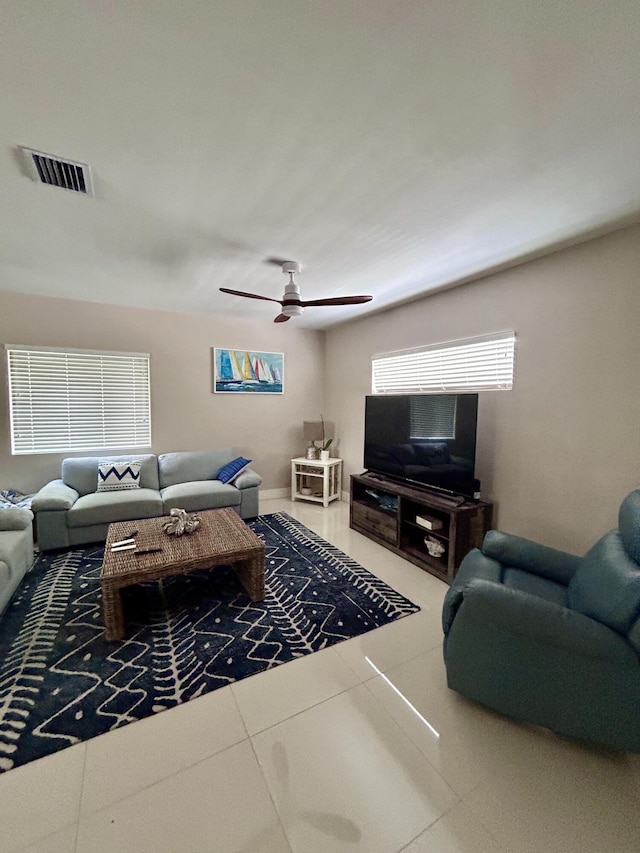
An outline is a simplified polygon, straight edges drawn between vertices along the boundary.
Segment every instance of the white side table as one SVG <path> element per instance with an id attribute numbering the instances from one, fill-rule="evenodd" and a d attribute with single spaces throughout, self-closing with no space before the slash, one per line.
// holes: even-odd
<path id="1" fill-rule="evenodd" d="M 302 457 L 291 459 L 291 501 L 301 500 L 322 503 L 326 508 L 331 501 L 341 498 L 342 470 L 342 458 L 331 458 L 327 461 L 311 460 Z"/>

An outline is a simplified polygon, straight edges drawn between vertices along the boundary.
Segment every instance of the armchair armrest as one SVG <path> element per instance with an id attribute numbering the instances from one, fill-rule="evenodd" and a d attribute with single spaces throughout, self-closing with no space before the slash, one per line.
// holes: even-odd
<path id="1" fill-rule="evenodd" d="M 62 511 L 70 509 L 79 497 L 79 493 L 74 489 L 67 485 L 60 479 L 50 482 L 41 488 L 32 500 L 32 510 L 36 513 L 40 511 L 53 511 L 60 510 Z"/>
<path id="2" fill-rule="evenodd" d="M 485 536 L 482 547 L 482 553 L 504 565 L 524 570 L 553 581 L 567 585 L 577 570 L 583 558 L 541 544 L 530 540 L 495 530 L 490 530 Z"/>
<path id="3" fill-rule="evenodd" d="M 262 477 L 253 470 L 249 468 L 245 468 L 232 483 L 239 489 L 242 489 L 259 486 L 262 482 Z"/>
<path id="4" fill-rule="evenodd" d="M 459 588 L 460 601 L 449 631 L 457 619 L 469 620 L 476 624 L 483 624 L 529 638 L 533 644 L 542 644 L 591 659 L 629 666 L 638 667 L 638 657 L 624 638 L 605 625 L 578 612 L 518 590 L 484 580 L 475 580 Z"/>

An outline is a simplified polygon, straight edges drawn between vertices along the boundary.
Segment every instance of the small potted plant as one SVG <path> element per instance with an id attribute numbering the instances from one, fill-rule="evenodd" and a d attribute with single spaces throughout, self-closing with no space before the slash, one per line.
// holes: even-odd
<path id="1" fill-rule="evenodd" d="M 322 442 L 320 450 L 320 461 L 328 461 L 330 457 L 329 449 L 333 442 L 333 438 L 326 438 L 325 433 L 325 429 L 323 416 L 321 414 L 322 430 Z"/>
<path id="2" fill-rule="evenodd" d="M 330 438 L 324 442 L 320 450 L 320 457 L 321 461 L 328 461 L 330 457 L 330 453 L 329 449 L 334 439 Z"/>

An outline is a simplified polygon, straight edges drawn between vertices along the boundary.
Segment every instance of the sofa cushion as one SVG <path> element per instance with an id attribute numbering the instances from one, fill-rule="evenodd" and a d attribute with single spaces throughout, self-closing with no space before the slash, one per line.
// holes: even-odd
<path id="1" fill-rule="evenodd" d="M 160 516 L 162 512 L 162 500 L 158 492 L 151 489 L 140 488 L 133 490 L 98 492 L 81 496 L 67 513 L 67 524 L 69 528 L 82 527 L 97 524 L 108 524 L 113 522 Z"/>
<path id="2" fill-rule="evenodd" d="M 221 450 L 193 451 L 185 451 L 163 454 L 158 457 L 159 487 L 161 489 L 178 484 L 195 481 L 214 480 L 222 467 L 235 458 L 231 450 L 223 449 Z"/>
<path id="3" fill-rule="evenodd" d="M 140 486 L 140 475 L 141 465 L 140 461 L 124 462 L 104 461 L 98 464 L 98 472 L 97 491 L 116 491 L 130 489 L 138 489 Z"/>
<path id="4" fill-rule="evenodd" d="M 241 501 L 241 494 L 234 486 L 223 484 L 217 480 L 208 480 L 174 484 L 161 490 L 163 505 L 163 514 L 168 515 L 171 509 L 176 508 L 184 509 L 190 512 L 202 510 L 239 506 Z"/>
<path id="5" fill-rule="evenodd" d="M 13 506 L 0 509 L 0 531 L 17 530 L 23 530 L 32 523 L 34 517 L 33 512 L 28 509 Z"/>
<path id="6" fill-rule="evenodd" d="M 86 457 L 68 458 L 63 460 L 61 473 L 63 482 L 77 491 L 81 497 L 97 491 L 98 466 L 103 461 L 103 457 Z M 140 488 L 157 490 L 159 489 L 157 456 L 150 454 L 138 454 L 123 456 L 114 456 L 109 460 L 117 463 L 124 462 L 132 462 L 136 461 L 141 463 L 140 482 Z"/>
<path id="7" fill-rule="evenodd" d="M 252 460 L 240 456 L 223 466 L 218 472 L 216 479 L 223 483 L 231 484 L 238 476 L 241 472 L 249 466 Z"/>
<path id="8" fill-rule="evenodd" d="M 618 529 L 614 529 L 599 540 L 584 557 L 568 588 L 569 606 L 574 609 L 603 623 L 622 634 L 626 634 L 632 627 L 640 612 L 640 566 L 629 558 Z"/>

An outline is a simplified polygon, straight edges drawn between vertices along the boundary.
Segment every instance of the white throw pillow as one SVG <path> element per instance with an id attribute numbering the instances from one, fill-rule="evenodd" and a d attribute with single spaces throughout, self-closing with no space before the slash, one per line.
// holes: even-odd
<path id="1" fill-rule="evenodd" d="M 97 492 L 140 488 L 140 480 L 141 462 L 137 461 L 131 462 L 121 462 L 105 461 L 98 464 L 98 477 Z"/>

